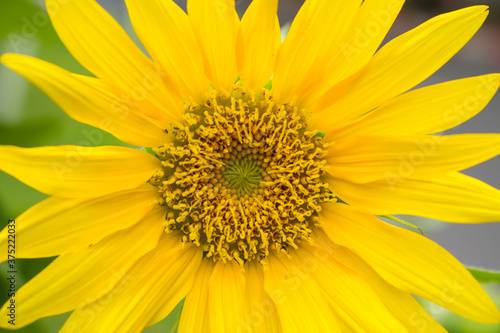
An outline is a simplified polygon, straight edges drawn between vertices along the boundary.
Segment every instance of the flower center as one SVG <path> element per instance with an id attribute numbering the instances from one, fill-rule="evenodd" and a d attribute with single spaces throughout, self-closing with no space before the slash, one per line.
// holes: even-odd
<path id="1" fill-rule="evenodd" d="M 226 166 L 220 173 L 224 181 L 223 185 L 230 189 L 235 190 L 238 197 L 248 196 L 253 194 L 259 187 L 260 183 L 263 179 L 265 171 L 261 166 L 263 161 L 249 157 L 242 157 L 238 154 L 232 156 L 231 159 L 226 161 Z"/>
<path id="2" fill-rule="evenodd" d="M 162 168 L 150 181 L 159 189 L 158 204 L 169 207 L 165 223 L 166 231 L 179 230 L 183 233 L 182 242 L 190 242 L 202 247 L 207 257 L 222 261 L 235 260 L 242 265 L 249 260 L 264 260 L 270 251 L 287 252 L 289 247 L 297 248 L 302 241 L 310 242 L 313 226 L 318 226 L 318 215 L 321 203 L 333 200 L 327 185 L 321 180 L 325 167 L 326 145 L 316 131 L 306 131 L 306 116 L 293 105 L 275 105 L 271 93 L 264 89 L 258 93 L 250 93 L 240 86 L 236 86 L 232 92 L 223 94 L 211 90 L 205 105 L 186 104 L 183 123 L 171 126 L 175 136 L 174 141 L 153 150 L 161 160 Z"/>

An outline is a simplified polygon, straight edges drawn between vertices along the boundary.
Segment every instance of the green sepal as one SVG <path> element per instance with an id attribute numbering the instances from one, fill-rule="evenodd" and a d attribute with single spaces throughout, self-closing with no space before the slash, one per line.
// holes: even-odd
<path id="1" fill-rule="evenodd" d="M 383 215 L 379 217 L 391 220 L 398 223 L 409 226 L 415 229 L 418 229 L 423 236 L 423 231 L 418 227 L 408 222 L 390 215 Z"/>
<path id="2" fill-rule="evenodd" d="M 272 91 L 272 79 L 263 87 L 266 89 L 270 91 L 271 89 Z"/>
<path id="3" fill-rule="evenodd" d="M 152 156 L 158 157 L 157 155 L 152 148 L 148 147 L 143 149 L 145 150 L 144 151 L 148 153 L 149 154 L 154 155 Z"/>

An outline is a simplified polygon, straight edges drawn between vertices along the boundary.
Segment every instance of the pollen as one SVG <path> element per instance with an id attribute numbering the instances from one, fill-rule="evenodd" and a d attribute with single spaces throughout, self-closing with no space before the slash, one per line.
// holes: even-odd
<path id="1" fill-rule="evenodd" d="M 186 104 L 183 122 L 172 126 L 175 139 L 169 143 L 154 149 L 161 162 L 162 167 L 150 181 L 160 192 L 156 203 L 169 207 L 165 223 L 165 231 L 181 230 L 183 243 L 192 243 L 202 247 L 207 257 L 224 261 L 235 260 L 241 265 L 250 260 L 263 261 L 271 251 L 288 252 L 289 248 L 298 248 L 301 242 L 311 242 L 312 228 L 319 226 L 318 215 L 322 203 L 334 200 L 327 185 L 322 179 L 325 172 L 326 143 L 318 132 L 307 130 L 307 116 L 294 105 L 275 105 L 271 92 L 265 89 L 256 93 L 250 92 L 241 86 L 235 86 L 231 93 L 210 92 L 204 105 Z"/>

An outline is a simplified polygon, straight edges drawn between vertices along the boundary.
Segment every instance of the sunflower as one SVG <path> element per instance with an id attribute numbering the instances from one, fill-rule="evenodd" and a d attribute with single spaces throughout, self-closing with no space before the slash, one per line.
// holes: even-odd
<path id="1" fill-rule="evenodd" d="M 477 31 L 489 13 L 486 6 L 476 6 L 440 15 L 378 48 L 405 1 L 399 0 L 306 0 L 282 43 L 276 15 L 278 0 L 254 0 L 240 21 L 233 0 L 188 0 L 188 16 L 171 0 L 126 0 L 133 26 L 150 57 L 141 52 L 113 18 L 93 0 L 45 0 L 54 29 L 70 52 L 94 77 L 75 74 L 41 60 L 22 55 L 3 54 L 1 62 L 40 88 L 74 119 L 107 131 L 129 145 L 146 148 L 71 146 L 28 148 L 0 146 L 0 169 L 49 196 L 16 218 L 17 258 L 58 257 L 16 293 L 16 326 L 7 323 L 10 300 L 0 309 L 1 328 L 20 328 L 44 317 L 73 311 L 60 332 L 137 332 L 162 320 L 183 300 L 178 332 L 445 332 L 411 295 L 418 295 L 469 319 L 488 324 L 500 323 L 500 313 L 485 291 L 462 264 L 437 244 L 419 234 L 381 221 L 378 216 L 408 214 L 461 223 L 492 222 L 500 219 L 500 191 L 458 172 L 500 154 L 500 134 L 439 135 L 482 111 L 500 85 L 500 74 L 483 75 L 411 90 L 447 62 Z M 1 232 L 1 249 L 7 248 L 8 227 Z M 1 261 L 7 260 L 7 251 L 1 251 Z"/>

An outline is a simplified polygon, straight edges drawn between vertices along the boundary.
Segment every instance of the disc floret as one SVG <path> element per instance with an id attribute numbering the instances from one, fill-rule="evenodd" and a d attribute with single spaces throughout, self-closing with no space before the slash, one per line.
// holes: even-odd
<path id="1" fill-rule="evenodd" d="M 310 241 L 313 225 L 317 223 L 317 215 L 321 208 L 320 204 L 331 200 L 327 184 L 321 180 L 325 167 L 326 146 L 318 132 L 306 130 L 306 115 L 294 105 L 275 105 L 271 93 L 264 89 L 257 93 L 250 93 L 241 86 L 236 86 L 232 92 L 223 94 L 212 90 L 204 105 L 188 104 L 186 108 L 183 123 L 172 126 L 175 138 L 172 142 L 154 149 L 162 164 L 162 169 L 151 179 L 151 183 L 157 186 L 160 194 L 157 203 L 169 207 L 165 223 L 166 231 L 179 230 L 183 232 L 182 243 L 191 242 L 202 247 L 208 257 L 225 261 L 234 259 L 241 264 L 248 260 L 263 260 L 271 250 L 287 252 L 289 247 L 297 248 L 301 241 Z"/>

